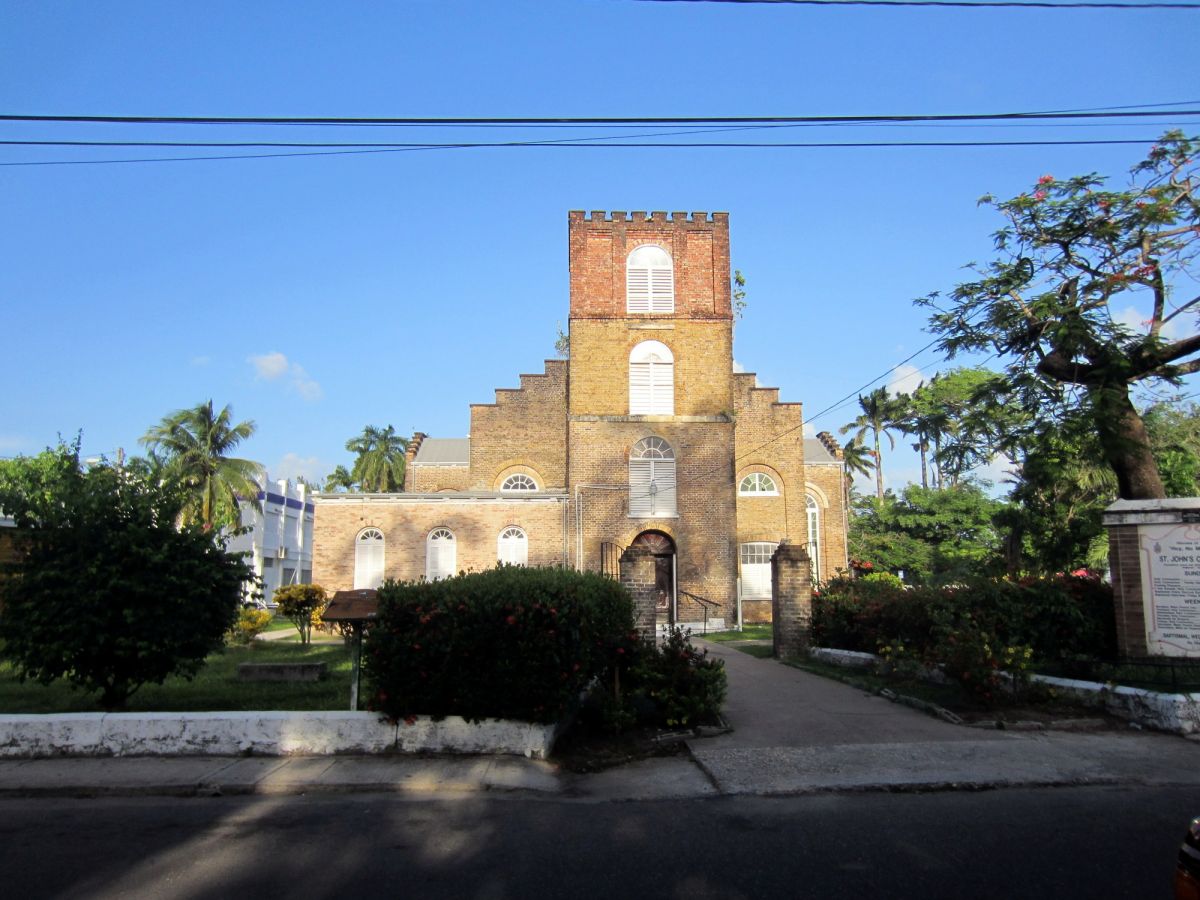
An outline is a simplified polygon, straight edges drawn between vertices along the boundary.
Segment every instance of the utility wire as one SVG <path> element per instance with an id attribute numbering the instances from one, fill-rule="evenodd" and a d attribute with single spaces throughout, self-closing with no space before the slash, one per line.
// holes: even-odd
<path id="1" fill-rule="evenodd" d="M 908 7 L 993 8 L 1007 8 L 1121 10 L 1153 10 L 1174 9 L 1191 10 L 1200 9 L 1200 3 L 1126 2 L 1049 2 L 1045 0 L 968 0 L 641 0 L 641 2 L 678 3 L 770 4 L 811 6 Z"/>
<path id="2" fill-rule="evenodd" d="M 501 142 L 493 143 L 414 144 L 365 149 L 318 150 L 309 152 L 244 154 L 85 160 L 50 160 L 0 163 L 0 167 L 90 165 L 280 158 L 403 152 L 423 150 L 476 149 L 676 149 L 829 149 L 1018 147 L 1126 145 L 1154 144 L 1158 137 L 1148 137 L 1140 139 L 986 141 L 922 141 L 836 142 L 698 142 L 676 143 L 662 142 L 606 143 Z"/>
<path id="3" fill-rule="evenodd" d="M 401 118 L 369 117 L 196 117 L 0 114 L 0 122 L 119 124 L 245 125 L 313 125 L 346 126 L 380 125 L 397 126 L 522 125 L 687 125 L 860 123 L 1045 119 L 1061 120 L 1069 119 L 1143 118 L 1163 115 L 1159 110 L 1119 110 L 1115 111 L 1059 111 L 957 114 L 868 115 L 846 116 L 754 116 L 658 117 L 408 117 Z M 1200 116 L 1200 109 L 1172 110 L 1172 115 Z"/>

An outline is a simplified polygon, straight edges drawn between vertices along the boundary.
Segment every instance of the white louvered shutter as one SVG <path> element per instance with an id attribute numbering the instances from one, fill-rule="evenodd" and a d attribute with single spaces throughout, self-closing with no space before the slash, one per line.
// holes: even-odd
<path id="1" fill-rule="evenodd" d="M 653 514 L 653 509 L 651 495 L 652 461 L 648 459 L 638 459 L 630 461 L 630 492 L 629 515 L 634 516 L 649 516 Z"/>
<path id="2" fill-rule="evenodd" d="M 627 267 L 627 312 L 650 312 L 650 300 L 651 284 L 650 269 L 645 267 L 635 267 L 631 265 Z"/>
<path id="3" fill-rule="evenodd" d="M 776 545 L 764 542 L 755 542 L 741 545 L 741 563 L 742 595 L 744 599 L 771 599 L 771 559 Z"/>
<path id="4" fill-rule="evenodd" d="M 653 468 L 651 491 L 653 510 L 652 515 L 665 516 L 674 516 L 676 512 L 676 490 L 675 461 L 671 459 L 652 460 Z"/>
<path id="5" fill-rule="evenodd" d="M 651 414 L 654 410 L 654 393 L 652 383 L 652 363 L 646 362 L 630 363 L 630 415 Z"/>
<path id="6" fill-rule="evenodd" d="M 426 574 L 427 580 L 432 581 L 453 576 L 455 572 L 456 560 L 456 542 L 453 534 L 446 529 L 437 529 L 432 532 L 427 540 L 427 559 Z"/>
<path id="7" fill-rule="evenodd" d="M 382 533 L 375 529 L 368 529 L 358 536 L 355 545 L 354 589 L 378 588 L 384 579 L 384 539 Z"/>
<path id="8" fill-rule="evenodd" d="M 667 267 L 665 268 L 653 268 L 649 269 L 650 285 L 650 312 L 674 312 L 673 283 L 673 268 Z"/>
<path id="9" fill-rule="evenodd" d="M 650 405 L 652 414 L 669 415 L 674 415 L 673 402 L 673 362 L 657 362 L 651 361 L 649 365 L 650 369 Z"/>

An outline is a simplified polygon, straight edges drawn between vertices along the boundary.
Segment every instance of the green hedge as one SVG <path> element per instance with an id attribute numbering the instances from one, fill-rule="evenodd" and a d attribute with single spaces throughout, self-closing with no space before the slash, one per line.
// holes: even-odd
<path id="1" fill-rule="evenodd" d="M 556 568 L 504 567 L 427 583 L 386 582 L 379 590 L 379 614 L 367 633 L 363 661 L 369 707 L 396 721 L 423 714 L 437 717 L 456 715 L 469 719 L 504 718 L 547 723 L 557 721 L 574 708 L 583 689 L 635 644 L 630 596 L 616 581 L 599 575 Z"/>
<path id="2" fill-rule="evenodd" d="M 939 667 L 981 698 L 990 701 L 996 688 L 1005 681 L 1001 671 L 1020 679 L 1029 666 L 1041 663 L 1080 660 L 1107 660 L 1115 658 L 1116 648 L 1112 588 L 1096 578 L 1060 576 L 1050 578 L 1015 581 L 984 579 L 942 588 L 921 587 L 906 589 L 880 582 L 838 578 L 826 584 L 813 603 L 814 645 L 876 653 L 902 672 L 907 666 Z"/>

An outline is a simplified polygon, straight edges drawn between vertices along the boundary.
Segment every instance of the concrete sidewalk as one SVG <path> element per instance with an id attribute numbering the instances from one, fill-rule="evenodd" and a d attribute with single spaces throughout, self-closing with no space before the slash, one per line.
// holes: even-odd
<path id="1" fill-rule="evenodd" d="M 726 660 L 730 687 L 725 716 L 733 729 L 729 734 L 687 741 L 691 756 L 646 760 L 591 775 L 566 774 L 551 763 L 517 757 L 427 757 L 406 755 L 293 757 L 144 757 L 0 760 L 0 796 L 178 795 L 183 796 L 368 791 L 423 797 L 450 797 L 505 791 L 586 802 L 736 795 L 785 795 L 836 791 L 981 789 L 994 787 L 1096 784 L 1200 784 L 1200 743 L 1175 736 L 1134 731 L 1098 734 L 987 731 L 950 724 L 840 683 L 718 645 L 706 644 L 712 655 Z"/>

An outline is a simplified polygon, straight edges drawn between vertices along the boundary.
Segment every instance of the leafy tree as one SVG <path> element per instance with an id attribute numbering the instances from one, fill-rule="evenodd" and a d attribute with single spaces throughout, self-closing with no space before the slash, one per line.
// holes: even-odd
<path id="1" fill-rule="evenodd" d="M 403 491 L 405 468 L 405 454 L 409 441 L 397 435 L 393 426 L 389 425 L 382 429 L 372 426 L 366 426 L 361 434 L 346 443 L 346 449 L 357 454 L 351 473 L 352 480 L 357 483 L 362 491 L 376 493 Z"/>
<path id="2" fill-rule="evenodd" d="M 867 433 L 871 434 L 873 442 L 873 456 L 876 479 L 876 491 L 877 501 L 882 503 L 884 495 L 883 484 L 883 473 L 880 436 L 886 436 L 893 450 L 896 442 L 890 430 L 897 430 L 895 422 L 899 408 L 885 387 L 880 387 L 867 395 L 858 397 L 861 413 L 853 422 L 842 427 L 839 432 L 843 434 L 855 429 L 854 441 L 859 444 L 863 444 Z"/>
<path id="3" fill-rule="evenodd" d="M 557 357 L 564 359 L 569 358 L 570 352 L 570 342 L 569 333 L 563 331 L 560 321 L 556 329 L 555 349 Z"/>
<path id="4" fill-rule="evenodd" d="M 179 410 L 164 418 L 160 424 L 151 428 L 140 440 L 154 454 L 159 454 L 166 463 L 166 473 L 184 488 L 185 500 L 180 513 L 182 524 L 201 523 L 207 530 L 217 526 L 238 527 L 240 523 L 240 502 L 256 503 L 265 469 L 260 463 L 228 455 L 243 441 L 253 435 L 256 426 L 252 420 L 233 423 L 231 407 L 227 405 L 217 412 L 210 400 L 193 408 Z"/>
<path id="5" fill-rule="evenodd" d="M 193 677 L 209 654 L 222 646 L 226 632 L 235 621 L 245 581 L 253 580 L 252 570 L 238 557 L 227 554 L 220 533 L 194 525 L 175 526 L 186 499 L 177 484 L 160 482 L 104 463 L 81 469 L 77 444 L 0 464 L 0 505 L 20 529 L 20 556 L 0 581 L 0 650 L 21 676 L 46 684 L 61 678 L 88 692 L 99 692 L 99 704 L 106 709 L 119 709 L 145 683 L 161 683 L 170 675 Z"/>
<path id="6" fill-rule="evenodd" d="M 326 478 L 324 485 L 324 491 L 328 492 L 345 491 L 351 491 L 356 489 L 357 484 L 350 472 L 346 469 L 344 465 L 338 465 Z"/>
<path id="7" fill-rule="evenodd" d="M 1164 401 L 1153 404 L 1142 412 L 1167 496 L 1195 496 L 1200 493 L 1200 406 L 1193 404 L 1185 407 L 1177 403 Z"/>
<path id="8" fill-rule="evenodd" d="M 1031 191 L 1000 203 L 986 195 L 981 202 L 994 205 L 1008 221 L 995 235 L 997 258 L 984 266 L 973 266 L 977 279 L 960 284 L 944 302 L 934 293 L 920 302 L 934 310 L 929 323 L 949 357 L 963 351 L 990 350 L 1008 359 L 1007 374 L 1031 411 L 1059 404 L 1066 414 L 1087 420 L 1097 434 L 1106 464 L 1114 471 L 1121 498 L 1162 498 L 1165 494 L 1145 425 L 1130 398 L 1131 386 L 1156 379 L 1171 382 L 1200 369 L 1200 333 L 1170 339 L 1166 326 L 1192 318 L 1200 298 L 1174 295 L 1197 276 L 1194 269 L 1200 242 L 1200 199 L 1195 195 L 1199 173 L 1194 158 L 1200 142 L 1171 131 L 1152 149 L 1147 159 L 1134 168 L 1130 184 L 1125 190 L 1108 190 L 1105 179 L 1093 174 L 1061 180 L 1044 174 Z M 1144 332 L 1121 322 L 1125 311 L 1113 304 L 1144 301 L 1151 307 Z"/>
<path id="9" fill-rule="evenodd" d="M 845 468 L 845 494 L 847 502 L 846 507 L 848 510 L 850 506 L 849 500 L 855 475 L 869 476 L 875 464 L 873 454 L 856 437 L 847 440 L 843 446 L 843 460 Z"/>
<path id="10" fill-rule="evenodd" d="M 733 283 L 731 299 L 735 320 L 741 320 L 747 306 L 745 284 L 746 286 L 746 279 L 741 271 L 735 269 L 732 278 Z"/>
<path id="11" fill-rule="evenodd" d="M 279 613 L 290 620 L 300 633 L 301 644 L 309 644 L 311 640 L 311 631 L 315 612 L 319 614 L 325 607 L 327 602 L 327 594 L 321 586 L 313 584 L 295 584 L 278 588 L 274 593 L 273 600 L 277 605 Z"/>
<path id="12" fill-rule="evenodd" d="M 964 483 L 955 488 L 938 490 L 909 485 L 898 499 L 889 492 L 883 503 L 873 503 L 857 510 L 850 523 L 850 555 L 855 558 L 869 560 L 877 571 L 904 572 L 905 580 L 916 583 L 954 581 L 973 575 L 986 574 L 999 568 L 1000 536 L 993 524 L 994 517 L 1003 507 L 1002 502 L 989 499 L 978 486 Z"/>

